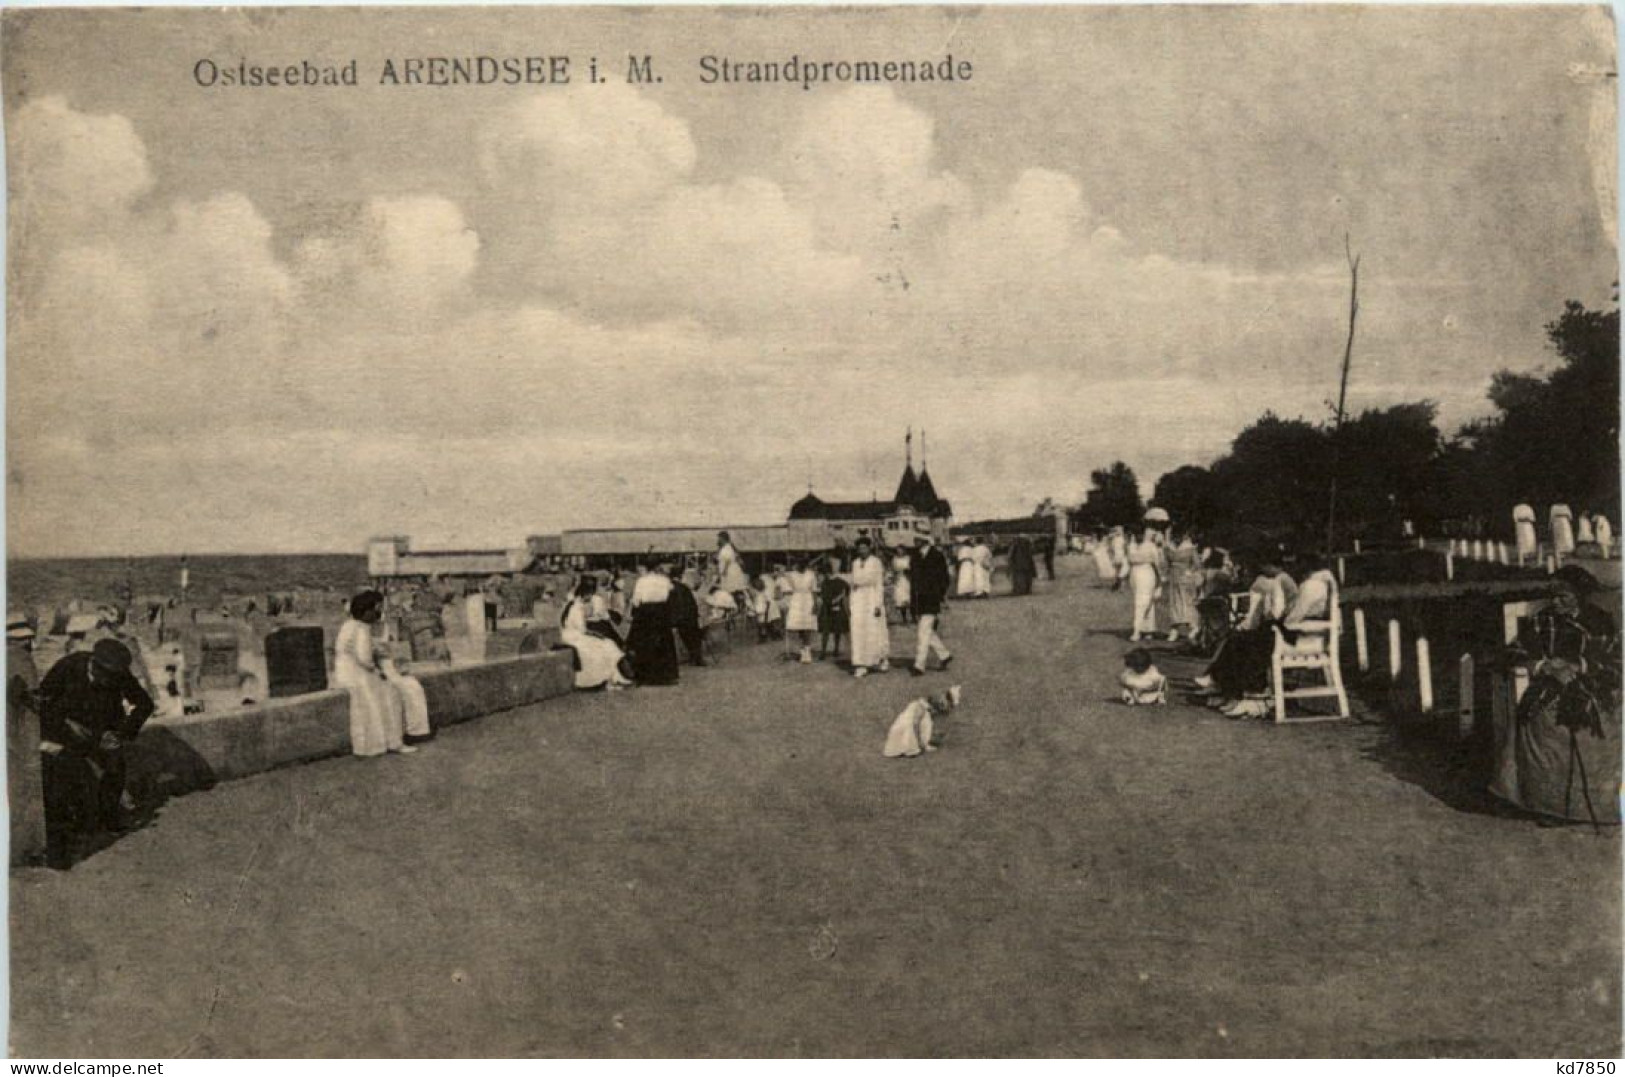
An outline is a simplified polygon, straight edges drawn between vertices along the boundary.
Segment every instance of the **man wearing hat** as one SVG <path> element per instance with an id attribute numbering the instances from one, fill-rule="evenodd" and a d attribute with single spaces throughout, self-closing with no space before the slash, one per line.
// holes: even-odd
<path id="1" fill-rule="evenodd" d="M 953 656 L 938 635 L 936 629 L 952 583 L 952 577 L 945 554 L 935 547 L 931 536 L 926 532 L 915 536 L 915 548 L 911 557 L 912 598 L 917 624 L 917 650 L 911 673 L 916 676 L 924 675 L 930 653 L 937 653 L 942 670 L 946 669 Z"/>
<path id="2" fill-rule="evenodd" d="M 131 672 L 132 654 L 126 645 L 116 640 L 100 639 L 90 651 L 70 654 L 56 663 L 41 683 L 38 691 L 45 770 L 46 821 L 52 862 L 62 867 L 70 859 L 75 841 L 100 827 L 116 832 L 127 828 L 121 806 L 126 770 L 123 748 L 155 710 L 154 702 Z"/>

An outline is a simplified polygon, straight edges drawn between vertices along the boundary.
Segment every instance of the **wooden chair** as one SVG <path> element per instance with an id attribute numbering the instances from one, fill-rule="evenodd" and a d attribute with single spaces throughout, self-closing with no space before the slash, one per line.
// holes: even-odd
<path id="1" fill-rule="evenodd" d="M 1279 627 L 1274 628 L 1275 641 L 1271 664 L 1276 723 L 1343 720 L 1351 716 L 1340 668 L 1340 640 L 1342 624 L 1338 592 L 1334 587 L 1329 598 L 1329 618 L 1323 621 L 1306 621 L 1297 626 L 1297 638 L 1289 644 Z M 1336 698 L 1339 708 L 1335 715 L 1311 714 L 1288 718 L 1286 711 L 1287 699 Z M 1323 678 L 1320 684 L 1288 689 L 1286 684 L 1287 671 L 1319 671 Z"/>

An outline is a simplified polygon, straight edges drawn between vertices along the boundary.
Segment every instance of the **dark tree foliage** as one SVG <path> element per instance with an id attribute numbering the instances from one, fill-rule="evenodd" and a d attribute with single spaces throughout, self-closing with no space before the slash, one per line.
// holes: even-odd
<path id="1" fill-rule="evenodd" d="M 1619 520 L 1619 414 L 1620 368 L 1618 310 L 1595 311 L 1569 300 L 1562 314 L 1545 328 L 1560 365 L 1539 375 L 1500 371 L 1492 379 L 1488 396 L 1497 413 L 1464 426 L 1443 450 L 1440 512 L 1452 520 L 1481 526 L 1485 533 L 1510 538 L 1510 510 L 1521 501 L 1541 509 L 1555 502 L 1566 502 L 1577 511 L 1599 511 Z"/>
<path id="2" fill-rule="evenodd" d="M 1091 474 L 1091 486 L 1077 514 L 1078 521 L 1085 527 L 1131 525 L 1139 521 L 1143 515 L 1143 506 L 1135 472 L 1122 461 L 1116 461 L 1107 468 L 1094 470 Z"/>
<path id="3" fill-rule="evenodd" d="M 1466 424 L 1447 440 L 1437 428 L 1437 406 L 1429 400 L 1370 410 L 1346 418 L 1341 428 L 1267 413 L 1238 434 L 1227 453 L 1207 468 L 1186 465 L 1160 477 L 1154 499 L 1177 519 L 1193 523 L 1211 541 L 1236 548 L 1261 544 L 1325 545 L 1332 474 L 1338 476 L 1337 546 L 1345 548 L 1354 537 L 1373 543 L 1399 538 L 1407 519 L 1423 534 L 1450 533 L 1510 537 L 1510 508 L 1521 500 L 1538 508 L 1564 501 L 1577 511 L 1601 511 L 1620 523 L 1619 452 L 1620 346 L 1618 308 L 1599 312 L 1572 300 L 1545 329 L 1558 366 L 1533 375 L 1502 370 L 1493 376 L 1487 395 L 1495 414 Z M 1120 512 L 1089 522 L 1125 522 Z M 1095 472 L 1096 490 L 1102 490 L 1104 472 Z"/>
<path id="4" fill-rule="evenodd" d="M 1155 485 L 1153 503 L 1167 510 L 1173 519 L 1203 532 L 1224 520 L 1219 483 L 1208 468 L 1186 465 L 1163 475 Z"/>
<path id="5" fill-rule="evenodd" d="M 1431 531 L 1437 522 L 1436 497 L 1442 476 L 1441 455 L 1443 440 L 1436 424 L 1437 406 L 1431 400 L 1366 411 L 1345 422 L 1337 438 L 1338 512 L 1340 536 L 1396 540 L 1402 532 L 1402 521 L 1409 519 L 1419 528 Z"/>
<path id="6" fill-rule="evenodd" d="M 1269 412 L 1235 437 L 1229 453 L 1214 463 L 1211 470 L 1216 479 L 1227 542 L 1234 545 L 1253 545 L 1262 541 L 1302 543 L 1324 526 L 1329 487 L 1330 444 L 1323 429 L 1301 419 L 1283 419 Z"/>

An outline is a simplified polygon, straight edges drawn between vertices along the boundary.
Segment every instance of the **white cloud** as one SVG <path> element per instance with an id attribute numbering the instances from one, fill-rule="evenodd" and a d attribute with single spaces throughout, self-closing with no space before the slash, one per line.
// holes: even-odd
<path id="1" fill-rule="evenodd" d="M 15 185 L 11 212 L 27 223 L 28 231 L 46 243 L 58 240 L 55 229 L 74 229 L 98 225 L 110 215 L 120 214 L 151 188 L 153 181 L 144 146 L 128 119 L 119 115 L 94 115 L 73 110 L 60 96 L 48 96 L 20 106 L 12 120 L 10 172 Z"/>
<path id="2" fill-rule="evenodd" d="M 312 316 L 343 323 L 363 316 L 387 325 L 406 323 L 421 326 L 444 314 L 446 308 L 466 300 L 481 248 L 481 238 L 467 224 L 458 203 L 435 194 L 369 198 L 338 233 L 309 237 L 298 247 L 297 269 Z"/>
<path id="3" fill-rule="evenodd" d="M 955 176 L 935 169 L 935 123 L 922 111 L 901 101 L 890 88 L 862 87 L 819 96 L 810 103 L 794 137 L 789 141 L 782 166 L 794 196 L 814 216 L 819 232 L 834 247 L 883 257 L 916 241 L 916 232 L 928 228 L 941 211 L 963 206 L 970 194 Z"/>
<path id="4" fill-rule="evenodd" d="M 391 528 L 454 542 L 512 541 L 534 528 L 685 521 L 765 522 L 779 518 L 809 472 L 832 495 L 887 494 L 897 476 L 896 428 L 910 422 L 932 429 L 933 471 L 962 514 L 1023 510 L 1041 496 L 1080 497 L 1089 468 L 1122 455 L 1152 481 L 1161 468 L 1208 459 L 1264 408 L 1313 413 L 1333 383 L 1347 301 L 1341 265 L 1272 276 L 1152 252 L 1094 210 L 1079 179 L 1055 168 L 1020 168 L 1000 187 L 973 189 L 938 165 L 933 120 L 886 89 L 811 95 L 781 159 L 728 170 L 701 160 L 689 124 L 637 90 L 611 86 L 525 99 L 479 132 L 478 184 L 472 190 L 358 193 L 340 223 L 317 235 L 280 234 L 246 195 L 227 191 L 193 200 L 155 198 L 142 141 L 122 117 L 81 115 L 56 99 L 23 107 L 16 134 L 35 201 L 20 204 L 24 227 L 49 225 L 61 238 L 31 262 L 12 352 L 13 541 L 37 552 L 63 540 L 85 504 L 144 516 L 157 545 L 356 548 L 368 533 Z M 1396 373 L 1420 339 L 1445 372 L 1461 349 L 1495 345 L 1457 329 L 1418 338 L 1412 327 L 1425 290 L 1374 285 L 1360 343 L 1370 384 L 1413 392 Z M 207 510 L 177 509 L 173 492 L 185 486 Z M 92 164 L 103 172 L 89 182 L 68 173 Z"/>
<path id="5" fill-rule="evenodd" d="M 568 226 L 568 218 L 581 209 L 628 210 L 653 200 L 684 178 L 696 164 L 696 149 L 687 124 L 665 111 L 658 103 L 624 84 L 607 84 L 527 97 L 507 110 L 480 135 L 480 162 L 488 178 L 499 188 L 515 188 L 544 197 L 558 219 L 560 231 Z"/>

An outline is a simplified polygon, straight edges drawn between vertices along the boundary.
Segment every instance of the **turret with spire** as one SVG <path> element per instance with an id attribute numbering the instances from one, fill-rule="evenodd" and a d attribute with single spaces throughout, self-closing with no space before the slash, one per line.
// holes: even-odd
<path id="1" fill-rule="evenodd" d="M 823 501 L 813 493 L 810 480 L 807 494 L 790 507 L 790 520 L 881 521 L 893 515 L 916 515 L 939 521 L 951 518 L 951 505 L 939 497 L 925 466 L 925 433 L 921 432 L 921 466 L 917 473 L 913 462 L 913 431 L 911 425 L 905 432 L 905 466 L 893 499 L 880 502 L 873 490 L 868 500 L 859 502 Z"/>
<path id="2" fill-rule="evenodd" d="M 935 489 L 929 474 L 926 458 L 926 447 L 925 432 L 922 428 L 922 466 L 914 485 L 913 495 L 908 502 L 918 511 L 928 515 L 932 515 L 943 512 L 945 508 Z"/>
<path id="3" fill-rule="evenodd" d="M 905 436 L 905 468 L 893 499 L 896 503 L 913 505 L 916 499 L 917 481 L 912 465 L 912 430 L 911 426 Z"/>

